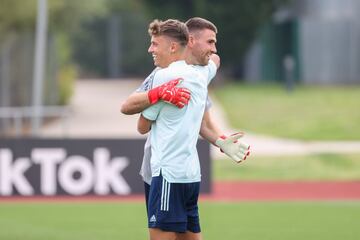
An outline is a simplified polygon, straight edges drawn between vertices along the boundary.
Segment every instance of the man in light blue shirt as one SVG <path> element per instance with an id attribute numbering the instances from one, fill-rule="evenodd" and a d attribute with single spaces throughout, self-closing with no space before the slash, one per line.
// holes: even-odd
<path id="1" fill-rule="evenodd" d="M 209 65 L 205 67 L 193 66 L 190 72 L 195 70 L 195 78 L 200 75 L 207 76 L 206 85 L 214 76 L 217 68 L 213 61 L 209 61 L 211 54 L 215 61 L 219 64 L 218 57 L 212 53 L 216 52 L 215 44 L 216 40 L 215 35 L 217 31 L 215 26 L 207 20 L 199 18 L 192 18 L 186 23 L 191 31 L 190 40 L 188 44 L 187 61 L 199 65 Z M 163 179 L 166 183 L 161 186 L 166 186 L 167 192 L 164 194 L 168 197 L 164 201 L 166 206 L 162 205 L 162 209 L 169 208 L 169 199 L 175 195 L 172 189 L 174 188 L 169 181 L 176 182 L 187 181 L 195 181 L 194 187 L 200 180 L 200 168 L 197 157 L 196 148 L 189 149 L 185 148 L 181 149 L 177 148 L 178 144 L 165 141 L 154 147 L 163 149 L 168 153 L 162 153 L 158 159 L 163 159 L 166 163 L 166 156 L 181 154 L 181 152 L 185 153 L 185 159 L 191 159 L 189 167 L 185 168 L 180 160 L 175 167 L 171 167 L 167 177 Z M 152 88 L 168 81 L 172 73 L 166 73 L 166 71 L 159 71 L 158 67 L 144 82 L 137 92 L 142 92 L 131 95 L 122 107 L 123 114 L 133 114 L 138 112 L 150 105 L 145 92 Z M 231 149 L 233 153 L 240 154 L 239 148 L 233 148 L 238 145 L 233 142 L 236 137 L 232 137 L 226 140 L 219 129 L 213 123 L 207 110 L 203 118 L 204 111 L 203 107 L 196 106 L 199 111 L 194 111 L 201 115 L 202 120 L 201 127 L 202 131 L 201 135 L 214 144 L 216 143 L 228 155 L 236 161 L 242 160 L 244 156 L 242 153 L 239 158 L 226 149 Z M 187 212 L 188 218 L 186 233 L 178 236 L 178 239 L 200 239 L 200 228 L 196 224 L 196 220 L 198 223 L 197 206 L 197 195 L 196 197 L 196 207 L 193 208 L 194 212 Z M 177 68 L 181 72 L 189 70 L 180 69 L 183 67 L 188 68 L 182 62 L 176 61 L 168 66 L 170 62 L 177 59 L 172 59 L 165 64 L 162 60 L 167 57 L 161 51 L 155 50 L 157 42 L 153 42 L 148 51 L 153 54 L 155 65 L 163 68 L 168 67 L 173 70 Z M 153 140 L 148 139 L 145 145 L 144 158 L 141 173 L 145 182 L 150 184 L 151 178 L 151 171 L 148 164 L 148 160 L 151 154 L 149 150 Z M 188 126 L 192 129 L 200 127 L 193 121 L 182 121 L 183 126 Z M 148 118 L 157 118 L 160 112 L 154 107 L 153 111 L 147 110 L 149 115 Z M 183 81 L 182 86 L 197 89 L 198 82 L 186 83 Z M 156 220 L 156 215 L 149 215 L 149 226 L 151 227 Z M 156 168 L 156 163 L 153 163 L 155 175 L 160 174 L 159 170 L 162 163 L 160 162 Z M 176 109 L 174 106 L 161 102 L 157 105 L 163 105 L 162 108 L 171 106 Z M 190 169 L 190 174 L 180 170 Z M 207 109 L 211 105 L 209 101 L 206 101 Z M 187 156 L 186 151 L 196 157 Z M 149 189 L 149 185 L 145 184 L 145 190 Z M 199 101 L 190 101 L 190 104 L 194 104 Z M 175 115 L 177 118 L 181 119 L 182 115 Z M 199 132 L 196 129 L 190 133 Z M 196 140 L 194 143 L 190 146 L 196 146 Z M 156 81 L 163 76 L 163 80 Z M 202 95 L 197 93 L 196 98 Z M 175 74 L 174 78 L 180 77 Z M 175 125 L 177 121 L 172 121 Z M 194 123 L 194 127 L 189 126 Z M 191 214 L 196 217 L 190 217 Z M 185 85 L 190 84 L 190 86 Z"/>
<path id="2" fill-rule="evenodd" d="M 146 119 L 157 122 L 152 125 L 151 133 L 152 153 L 151 164 L 152 176 L 159 176 L 161 170 L 164 178 L 171 183 L 181 183 L 196 182 L 200 181 L 200 168 L 196 145 L 205 108 L 207 96 L 207 87 L 211 79 L 215 76 L 217 67 L 211 60 L 208 66 L 190 66 L 183 60 L 171 63 L 167 68 L 158 71 L 154 79 L 154 86 L 160 85 L 177 76 L 183 78 L 181 86 L 190 90 L 191 94 L 191 98 L 188 105 L 181 109 L 169 104 L 162 102 L 150 107 L 143 111 L 142 116 Z"/>
<path id="3" fill-rule="evenodd" d="M 216 73 L 216 64 L 211 64 L 207 67 L 188 66 L 185 61 L 185 47 L 187 43 L 187 30 L 182 23 L 172 20 L 162 22 L 154 21 L 150 26 L 151 43 L 149 51 L 153 56 L 155 65 L 164 68 L 156 72 L 152 83 L 157 86 L 177 77 L 183 78 L 182 85 L 191 91 L 191 99 L 188 105 L 180 109 L 162 102 L 156 104 L 145 110 L 139 120 L 138 127 L 139 132 L 144 134 L 152 128 L 151 141 L 151 168 L 153 177 L 151 182 L 148 207 L 150 239 L 182 239 L 180 233 L 193 232 L 193 239 L 200 239 L 200 228 L 197 203 L 200 181 L 200 167 L 196 150 L 196 144 L 207 98 L 207 85 Z M 208 56 L 204 56 L 209 61 L 210 55 L 216 52 L 215 44 L 216 40 L 216 32 L 208 30 L 208 36 L 213 46 Z"/>

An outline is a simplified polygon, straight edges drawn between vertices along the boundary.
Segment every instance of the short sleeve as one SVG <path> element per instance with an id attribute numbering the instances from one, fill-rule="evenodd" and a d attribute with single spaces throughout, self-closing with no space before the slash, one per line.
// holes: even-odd
<path id="1" fill-rule="evenodd" d="M 150 88 L 147 80 L 148 79 L 144 80 L 142 84 L 134 91 L 136 92 L 145 92 L 149 90 Z"/>
<path id="2" fill-rule="evenodd" d="M 143 82 L 140 87 L 139 87 L 134 91 L 137 92 L 145 92 L 151 89 L 152 89 L 153 85 L 153 80 L 156 73 L 160 68 L 155 68 Z"/>
<path id="3" fill-rule="evenodd" d="M 212 102 L 208 94 L 206 101 L 205 110 L 206 111 L 210 109 L 212 105 Z"/>
<path id="4" fill-rule="evenodd" d="M 163 107 L 165 103 L 163 102 L 158 102 L 158 103 L 147 108 L 142 112 L 142 115 L 147 119 L 151 121 L 155 121 L 157 118 L 160 112 L 160 111 Z"/>

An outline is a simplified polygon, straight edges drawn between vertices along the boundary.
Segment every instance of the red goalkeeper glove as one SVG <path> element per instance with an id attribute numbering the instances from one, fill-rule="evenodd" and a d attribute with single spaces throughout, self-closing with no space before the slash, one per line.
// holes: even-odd
<path id="1" fill-rule="evenodd" d="M 239 133 L 232 134 L 232 135 L 228 137 L 224 136 L 224 135 L 219 137 L 215 142 L 217 146 L 219 146 L 220 150 L 231 158 L 238 163 L 239 163 L 246 159 L 250 154 L 250 145 L 244 142 L 240 141 L 237 140 L 242 137 L 243 137 L 243 133 L 239 132 Z"/>
<path id="2" fill-rule="evenodd" d="M 182 79 L 178 78 L 161 85 L 148 91 L 148 97 L 151 104 L 155 104 L 156 103 L 160 100 L 170 103 L 178 107 L 179 108 L 181 108 L 188 104 L 188 103 L 190 99 L 190 92 L 188 89 L 184 88 L 177 88 L 176 85 L 180 83 Z"/>

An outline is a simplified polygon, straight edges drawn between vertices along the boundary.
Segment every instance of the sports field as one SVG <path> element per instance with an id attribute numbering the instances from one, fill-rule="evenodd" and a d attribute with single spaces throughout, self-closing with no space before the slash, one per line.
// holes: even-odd
<path id="1" fill-rule="evenodd" d="M 341 156 L 327 156 L 326 161 L 317 155 L 311 156 L 286 159 L 279 158 L 257 158 L 247 162 L 235 172 L 233 161 L 215 161 L 213 170 L 215 180 L 214 195 L 201 197 L 200 210 L 204 240 L 232 239 L 261 240 L 298 240 L 310 239 L 323 240 L 355 240 L 360 239 L 360 228 L 358 227 L 360 218 L 360 201 L 350 200 L 359 198 L 359 193 L 358 154 Z M 9 199 L 5 201 L 0 201 L 0 240 L 90 240 L 147 239 L 147 233 L 145 213 L 145 206 L 142 195 L 132 200 L 108 199 L 104 201 L 72 200 L 39 201 L 27 202 L 22 200 L 11 203 Z M 345 191 L 345 185 L 336 185 L 337 181 L 344 184 L 355 183 L 350 190 Z M 241 188 L 231 185 L 218 183 L 239 183 L 243 184 Z M 253 175 L 257 176 L 256 181 L 259 185 L 245 185 L 255 180 Z M 311 182 L 321 183 L 319 188 L 311 187 Z M 335 184 L 327 181 L 325 186 L 321 187 L 322 180 L 332 180 Z M 266 172 L 261 169 L 265 167 L 270 174 L 260 174 Z M 287 174 L 277 174 L 290 171 L 295 175 Z M 278 182 L 275 189 L 270 182 Z M 275 197 L 270 199 L 262 199 L 271 195 Z M 310 184 L 301 186 L 301 181 Z M 240 196 L 242 202 L 236 200 Z M 339 166 L 338 162 L 346 163 Z"/>
<path id="2" fill-rule="evenodd" d="M 252 181 L 269 183 L 278 182 L 296 192 L 291 201 L 281 200 L 284 195 L 284 188 L 278 187 L 274 190 L 265 189 L 266 184 L 261 188 L 242 186 L 261 194 L 246 194 L 243 187 L 241 191 L 242 201 L 230 200 L 224 197 L 226 191 L 220 191 L 221 198 L 218 194 L 216 200 L 204 197 L 200 205 L 200 211 L 204 240 L 283 240 L 356 240 L 360 239 L 360 201 L 351 199 L 359 199 L 360 165 L 360 154 L 317 154 L 302 156 L 253 156 L 245 164 L 236 165 L 228 159 L 213 162 L 213 173 L 215 182 L 241 182 L 245 184 Z M 14 203 L 0 201 L 0 240 L 127 240 L 148 239 L 146 223 L 145 205 L 141 197 L 133 200 L 79 201 L 42 201 L 32 202 L 18 201 Z M 247 86 L 234 86 L 235 91 L 231 96 L 232 88 L 228 89 L 219 99 L 237 95 L 240 109 L 244 109 L 250 119 L 230 115 L 231 122 L 240 123 L 239 128 L 252 129 L 277 136 L 294 137 L 306 140 L 358 140 L 360 130 L 356 120 L 359 116 L 357 96 L 359 90 L 347 88 L 342 91 L 329 89 L 320 92 L 307 89 L 299 89 L 290 96 L 276 86 L 273 94 L 264 94 L 265 89 Z M 296 184 L 291 185 L 292 181 L 305 182 L 330 182 L 326 187 L 327 192 L 318 192 L 316 202 L 311 197 L 301 198 L 296 194 L 300 194 Z M 337 182 L 358 184 L 347 192 L 340 187 L 336 198 L 329 199 L 320 197 L 332 195 Z M 254 118 L 262 105 L 273 112 L 278 108 L 268 108 L 265 103 L 269 101 L 280 109 L 276 114 L 264 114 L 268 117 Z M 308 109 L 311 113 L 295 118 L 291 124 L 279 123 L 277 119 L 283 119 L 296 113 L 305 113 Z M 260 200 L 259 196 L 269 195 L 269 192 L 280 194 L 276 200 Z M 314 132 L 325 119 L 330 131 Z M 246 110 L 246 101 L 241 101 L 242 98 L 248 99 L 257 106 Z M 326 100 L 329 96 L 335 103 L 329 111 Z M 312 105 L 302 101 L 309 101 L 316 95 L 318 100 Z M 238 188 L 231 188 L 228 192 L 239 193 Z M 343 114 L 332 115 L 335 111 L 341 109 Z M 340 104 L 343 98 L 352 104 Z M 311 123 L 310 125 L 300 124 L 294 120 Z M 265 129 L 273 129 L 278 132 L 266 132 Z M 306 188 L 307 193 L 315 193 Z M 228 99 L 229 106 L 234 102 Z M 219 189 L 225 190 L 223 184 Z M 304 135 L 298 135 L 299 130 Z M 258 98 L 258 102 L 251 98 Z M 279 117 L 280 112 L 285 115 Z"/>
<path id="3" fill-rule="evenodd" d="M 210 202 L 201 202 L 200 208 L 204 239 L 209 240 L 227 239 L 268 240 L 279 240 L 283 239 L 300 240 L 308 239 L 325 240 L 336 240 L 340 239 L 353 240 L 360 239 L 359 221 L 360 217 L 360 202 L 267 202 L 218 203 Z M 134 203 L 118 202 L 101 202 L 97 203 L 0 203 L 0 240 L 7 240 L 100 240 L 113 240 L 126 239 L 139 240 L 147 239 L 147 233 L 144 204 L 140 202 Z"/>
<path id="4" fill-rule="evenodd" d="M 215 89 L 213 93 L 216 98 L 221 104 L 231 125 L 236 129 L 241 129 L 246 132 L 251 132 L 280 137 L 305 140 L 360 140 L 360 125 L 358 124 L 360 120 L 360 100 L 359 102 L 360 87 L 356 86 L 344 87 L 297 86 L 292 93 L 286 92 L 284 86 L 271 84 L 267 85 L 241 84 L 231 83 Z M 236 106 L 237 111 L 234 111 L 234 106 Z"/>
<path id="5" fill-rule="evenodd" d="M 254 154 L 246 161 L 238 165 L 226 158 L 218 161 L 213 161 L 213 174 L 215 181 L 286 181 L 360 181 L 360 153 L 354 153 L 352 154 L 318 154 L 286 156 L 258 156 Z"/>

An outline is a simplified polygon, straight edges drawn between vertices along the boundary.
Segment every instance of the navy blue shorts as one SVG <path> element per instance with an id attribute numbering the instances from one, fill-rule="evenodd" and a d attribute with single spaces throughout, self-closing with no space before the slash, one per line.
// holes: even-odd
<path id="1" fill-rule="evenodd" d="M 146 211 L 148 214 L 148 202 L 150 189 L 150 185 L 145 182 L 144 183 L 144 189 L 145 195 L 146 207 Z"/>
<path id="2" fill-rule="evenodd" d="M 195 233 L 201 232 L 198 210 L 198 199 L 200 186 L 200 182 L 188 183 L 168 183 L 160 174 L 160 176 L 152 178 L 149 195 L 147 208 L 148 210 L 148 228 L 158 228 L 164 231 L 167 231 L 181 233 L 188 231 Z"/>

